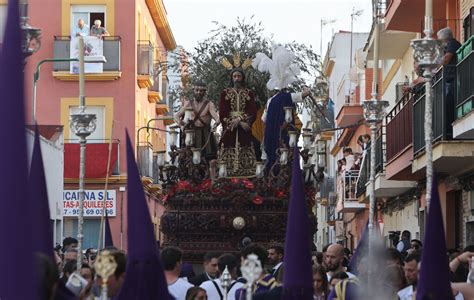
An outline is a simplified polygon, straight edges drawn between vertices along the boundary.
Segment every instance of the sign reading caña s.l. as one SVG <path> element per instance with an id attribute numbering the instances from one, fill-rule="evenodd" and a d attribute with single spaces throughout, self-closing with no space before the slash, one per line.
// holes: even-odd
<path id="1" fill-rule="evenodd" d="M 104 205 L 104 197 L 105 199 L 105 207 L 107 211 L 108 216 L 116 216 L 116 190 L 108 190 L 105 197 L 104 190 L 85 190 L 84 211 L 84 217 L 97 217 L 102 216 Z M 80 195 L 78 190 L 64 190 L 63 195 L 63 216 L 67 217 L 79 215 L 79 203 Z"/>

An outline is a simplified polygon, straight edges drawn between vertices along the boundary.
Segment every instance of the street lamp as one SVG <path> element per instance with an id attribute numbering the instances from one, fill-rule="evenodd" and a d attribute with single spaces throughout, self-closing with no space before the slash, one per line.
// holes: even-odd
<path id="1" fill-rule="evenodd" d="M 86 109 L 84 89 L 85 84 L 84 61 L 84 41 L 82 37 L 78 37 L 79 55 L 78 59 L 79 63 L 79 97 L 80 103 L 79 110 L 80 110 L 78 114 L 72 114 L 70 117 L 70 129 L 75 135 L 79 137 L 80 149 L 80 161 L 79 184 L 79 205 L 78 228 L 78 248 L 79 258 L 82 257 L 83 238 L 84 206 L 85 193 L 84 188 L 85 166 L 86 137 L 95 131 L 96 125 L 96 118 L 95 114 L 86 114 L 85 109 Z M 77 259 L 77 270 L 80 270 L 82 263 L 82 259 Z"/>
<path id="2" fill-rule="evenodd" d="M 32 118 L 33 124 L 36 120 L 36 116 L 37 88 L 37 82 L 40 78 L 40 72 L 42 64 L 49 62 L 79 62 L 79 58 L 54 58 L 50 59 L 44 59 L 39 62 L 36 67 L 36 70 L 33 76 L 33 86 L 32 109 Z M 85 63 L 106 63 L 107 61 L 104 56 L 95 56 L 93 57 L 85 57 L 84 60 Z"/>
<path id="3" fill-rule="evenodd" d="M 375 151 L 377 126 L 383 120 L 385 107 L 389 106 L 388 101 L 378 100 L 375 98 L 363 101 L 363 105 L 365 120 L 369 124 L 371 131 L 370 161 L 370 176 L 369 183 L 370 181 L 369 200 L 369 226 L 368 224 L 369 234 L 368 256 L 370 260 L 373 256 L 375 248 L 375 232 L 374 228 L 375 208 L 376 201 L 375 192 L 375 175 L 376 155 Z M 368 265 L 369 286 L 371 286 L 375 283 L 373 264 Z M 368 295 L 373 295 L 370 290 Z M 376 68 L 373 72 L 377 72 Z"/>
<path id="4" fill-rule="evenodd" d="M 379 54 L 380 30 L 379 17 L 377 13 L 374 13 L 373 19 L 374 25 L 374 65 L 373 69 L 372 96 L 371 100 L 364 100 L 363 102 L 364 116 L 371 129 L 370 165 L 370 172 L 369 209 L 369 219 L 368 228 L 369 232 L 368 253 L 369 261 L 376 262 L 375 253 L 375 249 L 376 243 L 374 225 L 376 199 L 375 194 L 375 166 L 376 162 L 375 147 L 376 133 L 378 124 L 383 120 L 385 107 L 389 105 L 387 101 L 382 100 L 378 100 L 378 83 L 379 61 Z M 367 291 L 369 297 L 375 296 L 374 287 L 376 281 L 373 262 L 368 265 L 368 282 L 369 290 Z M 377 0 L 374 4 L 374 12 L 378 11 L 379 2 Z"/>
<path id="5" fill-rule="evenodd" d="M 425 116 L 424 125 L 426 160 L 426 205 L 429 211 L 429 207 L 431 198 L 431 190 L 433 174 L 433 161 L 432 138 L 432 78 L 435 71 L 442 63 L 443 57 L 441 42 L 432 38 L 433 28 L 433 5 L 432 0 L 425 0 L 425 19 L 424 38 L 420 39 L 415 39 L 411 41 L 411 46 L 414 50 L 414 59 L 421 69 L 424 70 L 423 75 L 425 79 Z"/>
<path id="6" fill-rule="evenodd" d="M 24 55 L 25 63 L 26 65 L 26 58 L 37 52 L 41 46 L 41 29 L 33 27 L 28 24 L 28 0 L 22 0 L 20 3 L 20 25 L 23 37 L 22 42 L 22 50 Z"/>

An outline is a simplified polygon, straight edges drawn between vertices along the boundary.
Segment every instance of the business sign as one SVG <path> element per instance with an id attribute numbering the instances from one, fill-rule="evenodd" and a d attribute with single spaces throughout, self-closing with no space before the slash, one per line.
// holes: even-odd
<path id="1" fill-rule="evenodd" d="M 116 216 L 116 190 L 108 190 L 106 194 L 103 190 L 85 190 L 84 205 L 84 217 L 99 217 L 103 215 L 104 200 L 105 198 L 105 206 L 108 216 Z M 79 212 L 80 202 L 79 204 L 80 195 L 78 190 L 63 190 L 63 217 L 72 217 L 79 216 Z"/>
<path id="2" fill-rule="evenodd" d="M 103 40 L 95 36 L 83 36 L 84 44 L 84 56 L 86 60 L 88 56 L 91 59 L 97 58 L 101 58 L 103 55 Z M 103 73 L 103 63 L 85 63 L 84 68 L 84 73 Z M 79 58 L 79 52 L 78 37 L 72 37 L 70 44 L 70 58 Z M 70 62 L 70 73 L 75 74 L 79 73 L 79 62 Z"/>

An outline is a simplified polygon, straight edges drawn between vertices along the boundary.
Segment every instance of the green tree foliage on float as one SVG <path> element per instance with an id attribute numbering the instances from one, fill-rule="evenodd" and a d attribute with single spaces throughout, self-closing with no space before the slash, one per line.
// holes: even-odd
<path id="1" fill-rule="evenodd" d="M 271 47 L 272 37 L 266 36 L 264 28 L 261 22 L 255 22 L 252 17 L 248 20 L 238 18 L 235 25 L 229 27 L 215 21 L 216 28 L 211 31 L 209 37 L 199 42 L 193 51 L 186 52 L 183 60 L 183 53 L 174 53 L 182 58 L 176 60 L 182 64 L 169 66 L 173 68 L 183 68 L 187 70 L 190 78 L 184 79 L 185 83 L 201 80 L 208 85 L 208 99 L 218 103 L 220 92 L 230 84 L 230 72 L 220 63 L 225 56 L 232 63 L 232 54 L 240 53 L 242 62 L 247 56 L 252 60 L 257 52 L 262 52 L 271 57 Z M 297 92 L 303 84 L 310 85 L 315 82 L 316 77 L 321 76 L 321 65 L 319 57 L 310 46 L 295 42 L 292 42 L 284 45 L 296 54 L 296 61 L 302 70 L 298 80 L 291 88 Z M 245 70 L 247 86 L 256 92 L 257 100 L 263 106 L 271 95 L 265 86 L 269 78 L 269 73 L 262 73 L 250 67 Z M 189 97 L 192 92 L 192 84 L 185 84 L 184 88 L 180 87 L 173 89 L 168 96 L 176 99 L 183 96 Z"/>

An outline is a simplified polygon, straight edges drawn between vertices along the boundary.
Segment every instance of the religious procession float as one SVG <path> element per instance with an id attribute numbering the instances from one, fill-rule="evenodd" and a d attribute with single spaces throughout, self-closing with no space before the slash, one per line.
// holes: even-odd
<path id="1" fill-rule="evenodd" d="M 319 105 L 308 88 L 298 86 L 299 92 L 291 93 L 290 85 L 299 85 L 300 67 L 295 63 L 295 54 L 282 45 L 271 45 L 271 53 L 256 52 L 252 55 L 236 52 L 223 56 L 218 60 L 221 64 L 220 75 L 225 84 L 218 92 L 214 82 L 192 78 L 187 96 L 181 96 L 181 105 L 173 116 L 177 125 L 169 129 L 170 151 L 157 153 L 155 168 L 162 186 L 162 201 L 167 208 L 160 221 L 163 246 L 174 245 L 184 250 L 184 261 L 200 263 L 205 253 L 210 251 L 235 252 L 252 241 L 265 245 L 284 242 L 290 196 L 291 168 L 295 147 L 300 154 L 305 186 L 305 192 L 312 234 L 317 230 L 316 218 L 313 212 L 316 196 L 324 176 L 324 167 L 319 166 L 314 143 L 314 124 L 309 124 L 303 129 L 298 115 L 299 107 L 309 103 L 313 108 Z M 266 76 L 266 89 L 263 94 L 272 96 L 262 101 L 261 90 L 253 89 L 252 79 L 255 75 Z M 214 102 L 207 95 L 217 95 Z"/>

